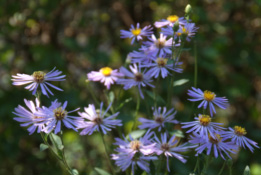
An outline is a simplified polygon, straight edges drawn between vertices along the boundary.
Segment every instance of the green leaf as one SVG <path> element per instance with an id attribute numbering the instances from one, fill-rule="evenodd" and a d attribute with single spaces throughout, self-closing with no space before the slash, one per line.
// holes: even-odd
<path id="1" fill-rule="evenodd" d="M 49 146 L 45 144 L 41 143 L 40 146 L 40 151 L 43 151 L 49 148 Z"/>
<path id="2" fill-rule="evenodd" d="M 79 175 L 79 173 L 76 169 L 72 169 L 72 171 L 71 171 L 73 175 Z"/>
<path id="3" fill-rule="evenodd" d="M 184 138 L 184 135 L 182 131 L 180 130 L 175 130 L 170 132 L 172 136 L 173 135 L 174 135 L 178 137 Z"/>
<path id="4" fill-rule="evenodd" d="M 129 99 L 125 99 L 116 109 L 116 111 L 117 111 L 122 108 L 125 104 L 129 103 L 132 99 L 133 98 L 127 98 Z"/>
<path id="5" fill-rule="evenodd" d="M 156 98 L 157 102 L 161 103 L 165 103 L 163 104 L 167 103 L 165 101 L 161 96 L 157 95 Z M 145 90 L 145 91 L 149 97 L 153 99 L 154 100 L 155 96 L 154 98 L 154 93 L 153 93 L 150 91 Z"/>
<path id="6" fill-rule="evenodd" d="M 63 150 L 64 146 L 63 146 L 61 138 L 59 136 L 52 133 L 51 132 L 51 137 L 54 139 L 51 139 L 51 140 L 53 144 L 53 146 L 54 144 L 56 148 L 57 146 L 57 149 L 62 150 Z"/>
<path id="7" fill-rule="evenodd" d="M 108 98 L 110 99 L 108 99 L 111 104 L 114 100 L 115 98 L 113 91 L 110 91 L 108 95 Z"/>
<path id="8" fill-rule="evenodd" d="M 99 172 L 98 173 L 98 174 L 103 175 L 112 175 L 106 171 L 100 168 L 96 167 L 95 166 L 95 171 Z"/>
<path id="9" fill-rule="evenodd" d="M 179 79 L 181 80 L 174 81 L 173 86 L 180 86 L 190 81 L 188 80 L 190 79 Z"/>
<path id="10" fill-rule="evenodd" d="M 146 131 L 147 130 L 134 130 L 136 131 L 132 131 L 127 137 L 128 139 L 130 134 L 133 139 L 137 139 L 143 135 Z"/>
<path id="11" fill-rule="evenodd" d="M 156 171 L 156 169 L 154 168 L 156 168 L 153 162 L 154 161 L 150 161 L 150 175 L 155 175 Z"/>
<path id="12" fill-rule="evenodd" d="M 250 175 L 250 170 L 249 166 L 246 166 L 244 171 L 243 175 Z"/>

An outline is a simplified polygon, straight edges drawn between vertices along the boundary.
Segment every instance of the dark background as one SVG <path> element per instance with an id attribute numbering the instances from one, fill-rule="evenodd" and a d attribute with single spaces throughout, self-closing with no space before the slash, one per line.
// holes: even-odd
<path id="1" fill-rule="evenodd" d="M 66 76 L 66 82 L 53 83 L 62 88 L 64 92 L 54 91 L 55 97 L 47 98 L 42 96 L 43 104 L 50 105 L 50 100 L 58 99 L 69 103 L 68 111 L 78 107 L 82 108 L 93 102 L 86 86 L 86 74 L 92 70 L 98 70 L 103 66 L 110 66 L 117 69 L 124 64 L 127 53 L 138 47 L 128 45 L 130 41 L 120 39 L 120 29 L 128 30 L 131 24 L 139 22 L 144 26 L 166 17 L 171 14 L 184 15 L 184 9 L 187 3 L 191 4 L 193 8 L 192 20 L 199 28 L 195 38 L 184 46 L 191 49 L 182 53 L 181 59 L 183 63 L 184 73 L 177 75 L 175 79 L 191 79 L 188 83 L 174 89 L 173 104 L 178 111 L 177 119 L 184 121 L 192 118 L 192 104 L 187 101 L 187 90 L 193 85 L 194 67 L 194 59 L 197 55 L 199 68 L 198 81 L 198 87 L 216 92 L 217 96 L 227 96 L 231 105 L 227 110 L 219 110 L 216 121 L 222 122 L 227 126 L 241 125 L 247 129 L 247 136 L 261 145 L 261 41 L 261 0 L 245 1 L 241 0 L 227 1 L 223 0 L 185 1 L 174 1 L 124 0 L 114 1 L 98 0 L 94 1 L 88 0 L 52 0 L 0 0 L 0 125 L 0 174 L 19 175 L 47 175 L 62 174 L 59 164 L 49 151 L 39 152 L 39 146 L 41 139 L 40 134 L 29 135 L 25 128 L 21 128 L 17 122 L 13 120 L 12 110 L 19 104 L 24 105 L 23 98 L 34 100 L 33 96 L 22 87 L 15 87 L 11 85 L 11 75 L 18 73 L 32 74 L 36 70 L 50 71 L 55 67 L 63 72 Z M 98 134 L 80 137 L 75 132 L 66 130 L 64 137 L 69 164 L 79 170 L 80 174 L 90 174 L 95 175 L 94 167 L 106 168 L 106 161 L 101 140 Z M 261 175 L 261 150 L 257 148 L 253 154 L 248 150 L 242 150 L 233 157 L 233 174 L 242 174 L 246 165 L 250 166 L 253 175 Z M 122 108 L 119 118 L 124 121 L 124 131 L 127 135 L 132 123 L 132 112 L 125 109 L 135 110 L 135 95 L 134 90 L 129 90 L 120 100 L 133 96 L 134 100 L 129 103 L 128 107 Z M 177 174 L 187 174 L 193 170 L 195 163 L 194 152 L 189 155 L 187 164 L 183 164 L 177 161 L 172 161 L 172 166 Z M 224 160 L 220 158 L 211 163 L 209 174 L 217 174 Z M 104 91 L 104 87 L 98 83 L 90 83 L 90 86 L 96 89 L 95 94 L 99 99 L 106 99 L 100 92 Z M 161 82 L 159 91 L 163 99 L 167 97 L 166 91 L 169 78 Z M 147 116 L 144 101 L 142 101 L 140 116 Z M 109 144 L 113 142 L 113 135 L 118 135 L 112 131 L 106 138 Z M 120 87 L 114 86 L 112 90 L 119 91 Z"/>

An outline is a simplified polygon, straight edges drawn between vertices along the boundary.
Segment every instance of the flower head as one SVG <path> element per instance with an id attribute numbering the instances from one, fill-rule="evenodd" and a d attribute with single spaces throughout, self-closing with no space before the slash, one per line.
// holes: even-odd
<path id="1" fill-rule="evenodd" d="M 214 104 L 223 109 L 226 109 L 228 105 L 228 100 L 224 97 L 216 97 L 216 94 L 213 92 L 206 90 L 203 92 L 201 89 L 192 87 L 192 90 L 188 90 L 188 95 L 192 97 L 192 99 L 188 99 L 188 100 L 193 101 L 203 101 L 199 104 L 198 108 L 200 108 L 203 106 L 204 109 L 206 109 L 209 104 L 209 108 L 211 117 L 213 116 L 213 112 L 216 113 L 216 111 L 214 105 Z"/>
<path id="2" fill-rule="evenodd" d="M 259 148 L 259 147 L 256 142 L 244 136 L 247 134 L 245 128 L 239 126 L 235 126 L 234 128 L 229 127 L 229 131 L 223 131 L 221 134 L 224 139 L 231 139 L 231 141 L 237 145 L 246 149 L 246 146 L 252 153 L 254 149 L 253 147 Z"/>
<path id="3" fill-rule="evenodd" d="M 110 116 L 105 118 L 105 116 L 110 108 L 112 104 L 109 105 L 107 109 L 103 112 L 102 113 L 103 103 L 101 103 L 100 107 L 100 111 L 96 111 L 95 108 L 96 107 L 92 104 L 89 105 L 88 108 L 84 107 L 85 112 L 78 112 L 79 115 L 83 118 L 87 119 L 89 121 L 85 121 L 81 123 L 78 127 L 79 129 L 83 129 L 80 134 L 81 135 L 86 135 L 86 134 L 90 135 L 95 131 L 101 131 L 105 134 L 107 134 L 107 131 L 111 131 L 111 128 L 115 128 L 116 126 L 120 126 L 122 125 L 121 120 L 115 119 L 113 118 L 116 118 L 118 116 L 119 112 L 116 113 Z"/>
<path id="4" fill-rule="evenodd" d="M 118 79 L 117 83 L 120 84 L 124 85 L 124 87 L 122 87 L 126 90 L 129 89 L 134 86 L 138 86 L 139 91 L 141 98 L 144 98 L 144 96 L 141 90 L 141 86 L 143 86 L 143 87 L 147 85 L 154 88 L 154 85 L 150 84 L 153 80 L 152 80 L 150 75 L 146 72 L 144 71 L 142 74 L 140 67 L 138 68 L 136 64 L 132 65 L 134 66 L 130 66 L 130 68 L 132 72 L 128 71 L 126 68 L 122 67 L 120 68 L 120 72 L 124 74 L 127 78 L 123 79 Z"/>
<path id="5" fill-rule="evenodd" d="M 163 112 L 161 107 L 160 107 L 157 109 L 156 107 L 153 113 L 154 119 L 155 120 L 151 120 L 143 118 L 139 118 L 139 120 L 142 124 L 138 126 L 140 128 L 138 129 L 143 129 L 147 128 L 149 129 L 153 129 L 158 127 L 158 131 L 162 131 L 160 130 L 165 127 L 165 123 L 173 123 L 177 124 L 178 122 L 178 121 L 174 119 L 176 112 L 175 110 L 174 112 L 174 108 L 171 108 L 168 112 L 166 107 L 163 107 Z"/>
<path id="6" fill-rule="evenodd" d="M 150 36 L 153 32 L 152 33 L 152 28 L 149 24 L 149 26 L 145 26 L 144 28 L 140 28 L 140 24 L 138 22 L 135 28 L 132 24 L 130 29 L 129 31 L 123 30 L 119 31 L 121 32 L 121 38 L 130 38 L 132 39 L 131 44 L 133 44 L 135 40 L 136 38 L 138 42 L 140 40 L 141 40 L 146 36 Z"/>
<path id="7" fill-rule="evenodd" d="M 108 89 L 110 89 L 111 84 L 114 84 L 117 80 L 120 77 L 124 75 L 120 73 L 119 73 L 117 69 L 114 70 L 109 67 L 104 67 L 102 68 L 98 71 L 91 71 L 91 72 L 87 74 L 88 79 L 92 81 L 99 81 L 104 84 L 107 88 Z"/>
<path id="8" fill-rule="evenodd" d="M 186 24 L 186 19 L 183 17 L 179 17 L 176 15 L 171 15 L 166 18 L 168 19 L 162 19 L 161 21 L 157 21 L 154 23 L 155 27 L 160 28 L 166 26 L 168 26 L 173 27 L 176 21 L 177 22 L 178 20 L 179 24 L 185 25 L 183 24 Z"/>
<path id="9" fill-rule="evenodd" d="M 67 101 L 66 100 L 62 106 L 57 100 L 56 98 L 56 100 L 52 102 L 51 106 L 49 108 L 44 106 L 41 107 L 43 108 L 39 108 L 37 112 L 34 114 L 37 116 L 46 118 L 45 119 L 45 123 L 46 127 L 44 131 L 47 133 L 49 133 L 54 130 L 55 135 L 56 134 L 60 132 L 61 132 L 61 125 L 62 123 L 66 126 L 64 127 L 75 130 L 77 133 L 77 127 L 83 120 L 82 118 L 74 116 L 69 115 L 69 114 L 78 110 L 80 109 L 78 108 L 76 109 L 71 111 L 67 111 L 66 109 L 67 105 Z"/>
<path id="10" fill-rule="evenodd" d="M 186 133 L 196 132 L 197 133 L 202 137 L 208 140 L 209 135 L 214 138 L 216 133 L 220 130 L 225 129 L 219 125 L 222 125 L 222 123 L 218 123 L 210 121 L 212 120 L 210 116 L 209 115 L 205 115 L 199 114 L 198 117 L 193 118 L 197 121 L 187 122 L 180 123 L 183 125 L 182 128 L 190 128 Z"/>
<path id="11" fill-rule="evenodd" d="M 18 86 L 28 84 L 30 84 L 25 87 L 25 89 L 29 89 L 29 91 L 32 91 L 32 94 L 35 95 L 38 88 L 40 86 L 42 93 L 48 97 L 48 93 L 50 93 L 52 96 L 53 94 L 49 88 L 48 86 L 60 91 L 64 91 L 48 82 L 49 81 L 64 81 L 65 79 L 64 80 L 65 75 L 59 75 L 63 72 L 53 69 L 53 70 L 47 73 L 45 73 L 41 71 L 35 71 L 32 75 L 24 74 L 17 74 L 16 76 L 12 75 L 13 79 L 12 78 L 13 83 L 11 84 Z"/>
<path id="12" fill-rule="evenodd" d="M 19 105 L 16 109 L 15 107 L 15 112 L 12 113 L 18 116 L 13 119 L 15 120 L 22 123 L 21 126 L 25 127 L 27 126 L 31 126 L 27 129 L 30 135 L 34 133 L 37 129 L 38 134 L 39 133 L 44 129 L 45 125 L 44 126 L 45 120 L 45 119 L 46 118 L 37 116 L 34 114 L 37 110 L 38 107 L 39 109 L 40 104 L 37 98 L 35 101 L 35 102 L 24 99 L 24 101 L 29 110 Z"/>

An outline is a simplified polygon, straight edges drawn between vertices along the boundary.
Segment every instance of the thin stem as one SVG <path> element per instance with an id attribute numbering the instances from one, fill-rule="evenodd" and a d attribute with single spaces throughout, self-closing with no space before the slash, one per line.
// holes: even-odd
<path id="1" fill-rule="evenodd" d="M 208 155 L 206 159 L 206 161 L 204 165 L 204 167 L 202 171 L 201 175 L 205 175 L 207 171 L 208 165 L 209 167 L 210 159 L 210 155 Z"/>
<path id="2" fill-rule="evenodd" d="M 158 77 L 156 81 L 156 87 L 154 89 L 154 106 L 156 109 L 157 105 L 157 92 L 159 88 L 159 81 L 160 77 Z"/>
<path id="3" fill-rule="evenodd" d="M 220 170 L 218 175 L 221 175 L 227 162 L 225 160 L 222 166 L 221 170 Z"/>
<path id="4" fill-rule="evenodd" d="M 62 155 L 64 164 L 65 164 L 70 171 L 71 173 L 72 171 L 72 170 L 68 163 L 67 162 L 67 161 L 65 157 L 65 148 L 63 148 L 62 151 Z M 62 139 L 62 134 L 59 136 L 61 137 L 62 145 L 64 145 L 63 138 Z"/>
<path id="5" fill-rule="evenodd" d="M 197 171 L 199 167 L 200 161 L 199 157 L 197 157 L 196 165 L 195 166 L 194 171 L 196 174 L 196 170 Z"/>
<path id="6" fill-rule="evenodd" d="M 131 131 L 133 131 L 136 127 L 137 122 L 138 118 L 138 113 L 140 106 L 140 97 L 138 93 L 137 95 L 137 99 L 136 110 L 134 116 L 135 120 L 134 118 L 134 123 Z"/>
<path id="7" fill-rule="evenodd" d="M 87 84 L 87 88 L 92 97 L 94 101 L 97 105 L 100 105 L 98 100 L 95 95 L 93 90 L 89 84 L 88 82 Z"/>
<path id="8" fill-rule="evenodd" d="M 106 153 L 106 157 L 108 161 L 111 171 L 113 175 L 115 174 L 114 171 L 113 167 L 111 163 L 111 161 L 109 157 L 109 153 L 106 146 L 104 138 L 104 135 L 101 131 L 100 133 L 104 147 L 105 153 Z"/>
<path id="9" fill-rule="evenodd" d="M 232 166 L 230 166 L 229 169 L 229 175 L 232 175 Z"/>
<path id="10" fill-rule="evenodd" d="M 157 175 L 160 175 L 160 172 L 162 172 L 161 169 L 162 171 L 163 162 L 163 158 L 164 158 L 162 154 L 160 157 L 159 164 L 157 170 Z"/>
<path id="11" fill-rule="evenodd" d="M 197 85 L 197 80 L 198 72 L 197 57 L 197 47 L 195 46 L 197 46 L 195 42 L 194 44 L 194 55 L 195 59 L 194 70 L 194 86 L 196 89 Z"/>

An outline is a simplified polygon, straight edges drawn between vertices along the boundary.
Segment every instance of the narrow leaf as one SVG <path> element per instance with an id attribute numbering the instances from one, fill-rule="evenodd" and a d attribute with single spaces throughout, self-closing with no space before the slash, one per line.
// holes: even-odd
<path id="1" fill-rule="evenodd" d="M 174 135 L 178 137 L 184 138 L 184 135 L 182 131 L 180 130 L 175 130 L 170 132 L 172 136 L 173 135 Z"/>
<path id="2" fill-rule="evenodd" d="M 173 86 L 180 86 L 190 81 L 187 79 L 179 79 L 181 80 L 174 81 Z"/>
<path id="3" fill-rule="evenodd" d="M 40 146 L 40 151 L 43 151 L 49 148 L 49 146 L 45 144 L 41 143 Z"/>
<path id="4" fill-rule="evenodd" d="M 95 172 L 96 170 L 98 174 L 103 175 L 111 175 L 111 174 L 104 170 L 100 168 L 96 167 L 95 168 Z"/>
<path id="5" fill-rule="evenodd" d="M 136 131 L 132 131 L 127 137 L 128 139 L 130 134 L 133 139 L 137 139 L 141 137 L 143 135 L 145 135 L 143 134 L 147 131 L 145 130 L 134 130 Z"/>
<path id="6" fill-rule="evenodd" d="M 76 169 L 72 169 L 72 171 L 71 171 L 73 175 L 79 175 L 79 173 Z"/>
<path id="7" fill-rule="evenodd" d="M 60 137 L 59 136 L 52 133 L 51 132 L 51 137 L 54 138 L 50 140 L 53 142 L 53 146 L 54 145 L 60 150 L 62 150 L 64 147 L 62 143 L 62 141 Z"/>
<path id="8" fill-rule="evenodd" d="M 125 99 L 116 109 L 116 111 L 117 111 L 122 108 L 125 104 L 129 103 L 132 99 L 133 98 L 127 98 L 129 99 Z"/>
<path id="9" fill-rule="evenodd" d="M 156 101 L 160 103 L 165 103 L 163 104 L 167 103 L 165 101 L 161 96 L 157 95 L 156 97 Z M 148 96 L 154 100 L 155 96 L 154 98 L 154 94 L 150 91 L 146 91 L 148 90 L 144 91 L 146 92 Z"/>

